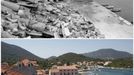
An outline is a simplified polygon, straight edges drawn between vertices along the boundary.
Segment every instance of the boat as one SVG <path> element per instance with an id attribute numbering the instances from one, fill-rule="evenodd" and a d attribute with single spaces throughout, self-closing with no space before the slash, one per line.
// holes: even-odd
<path id="1" fill-rule="evenodd" d="M 110 11 L 114 12 L 121 12 L 121 8 L 115 8 Z"/>
<path id="2" fill-rule="evenodd" d="M 104 7 L 108 8 L 106 9 L 114 9 L 114 6 L 111 6 L 109 5 Z"/>
<path id="3" fill-rule="evenodd" d="M 105 7 L 105 6 L 109 6 L 109 4 L 100 4 Z"/>

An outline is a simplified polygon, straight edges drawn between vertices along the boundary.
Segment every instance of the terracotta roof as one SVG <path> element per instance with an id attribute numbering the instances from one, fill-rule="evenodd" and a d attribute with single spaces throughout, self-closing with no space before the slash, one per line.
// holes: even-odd
<path id="1" fill-rule="evenodd" d="M 25 75 L 23 73 L 16 71 L 12 70 L 8 70 L 7 72 L 6 70 L 7 75 Z"/>
<path id="2" fill-rule="evenodd" d="M 71 70 L 74 69 L 76 70 L 77 68 L 74 66 L 54 66 L 56 67 L 50 70 L 52 72 L 59 72 L 60 70 L 71 69 Z"/>
<path id="3" fill-rule="evenodd" d="M 59 69 L 52 69 L 49 71 L 54 72 L 59 72 Z"/>
<path id="4" fill-rule="evenodd" d="M 35 70 L 37 71 L 37 75 L 40 74 L 44 74 L 45 72 L 45 70 Z"/>
<path id="5" fill-rule="evenodd" d="M 9 69 L 9 66 L 7 65 L 3 65 L 2 63 L 1 68 L 1 72 L 4 72 Z"/>
<path id="6" fill-rule="evenodd" d="M 25 59 L 20 62 L 25 63 L 26 63 L 26 64 L 31 62 L 29 61 L 31 60 Z"/>
<path id="7" fill-rule="evenodd" d="M 78 69 L 74 66 L 57 66 L 57 69 Z"/>

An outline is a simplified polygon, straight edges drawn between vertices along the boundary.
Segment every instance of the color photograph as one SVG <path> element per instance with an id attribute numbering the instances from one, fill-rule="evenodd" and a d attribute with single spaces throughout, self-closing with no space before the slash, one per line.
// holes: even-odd
<path id="1" fill-rule="evenodd" d="M 84 40 L 28 40 L 24 39 L 18 40 L 13 40 L 4 39 L 1 43 L 1 70 L 1 75 L 133 75 L 133 40 Z"/>

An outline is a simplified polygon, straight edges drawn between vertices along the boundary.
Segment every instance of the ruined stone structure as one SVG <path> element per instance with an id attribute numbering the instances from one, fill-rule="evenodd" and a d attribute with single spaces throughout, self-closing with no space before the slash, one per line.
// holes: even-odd
<path id="1" fill-rule="evenodd" d="M 1 2 L 2 6 L 2 25 L 1 32 L 2 38 L 104 38 L 105 36 L 99 32 L 99 30 L 95 27 L 93 23 L 92 23 L 77 10 L 78 9 L 72 8 L 74 7 L 69 5 L 72 3 L 77 4 L 77 3 L 82 4 L 80 3 L 84 3 L 80 1 L 82 0 L 26 0 L 22 1 L 18 1 L 17 3 L 9 1 L 3 1 Z M 83 2 L 86 3 L 90 2 L 90 0 L 86 1 L 86 0 Z M 7 9 L 4 8 L 9 8 Z M 10 9 L 10 11 L 8 10 L 9 9 Z M 11 16 L 6 16 L 9 15 Z M 10 29 L 10 33 L 9 31 Z"/>

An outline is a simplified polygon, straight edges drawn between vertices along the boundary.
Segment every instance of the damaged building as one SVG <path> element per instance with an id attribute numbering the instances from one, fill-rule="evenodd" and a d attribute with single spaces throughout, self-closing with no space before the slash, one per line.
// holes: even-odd
<path id="1" fill-rule="evenodd" d="M 1 3 L 2 10 L 1 11 L 1 24 L 2 22 L 1 32 L 2 38 L 102 38 L 106 37 L 102 34 L 100 32 L 94 25 L 93 23 L 92 23 L 86 18 L 82 15 L 81 15 L 79 11 L 71 7 L 65 2 L 58 2 L 64 0 L 2 0 Z M 44 2 L 47 1 L 49 2 Z"/>

